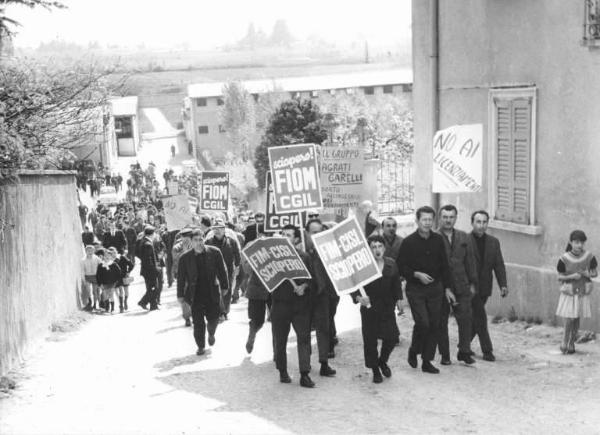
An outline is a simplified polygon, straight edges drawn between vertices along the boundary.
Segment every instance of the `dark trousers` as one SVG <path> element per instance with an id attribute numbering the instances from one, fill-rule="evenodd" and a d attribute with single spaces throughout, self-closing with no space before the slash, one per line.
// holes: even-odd
<path id="1" fill-rule="evenodd" d="M 429 361 L 433 360 L 435 354 L 440 318 L 441 307 L 443 296 L 443 291 L 441 283 L 435 282 L 429 285 L 425 285 L 412 283 L 407 283 L 406 293 L 411 310 L 414 323 L 412 335 L 411 350 L 421 355 L 423 361 Z"/>
<path id="2" fill-rule="evenodd" d="M 465 295 L 463 296 L 456 296 L 457 302 L 452 308 L 456 322 L 457 322 L 459 339 L 458 344 L 458 348 L 461 353 L 470 353 L 470 345 L 472 338 L 472 316 L 471 295 Z M 449 317 L 451 310 L 450 304 L 445 296 L 442 299 L 440 323 L 438 339 L 438 351 L 443 359 L 450 359 L 448 327 Z"/>
<path id="3" fill-rule="evenodd" d="M 157 303 L 160 303 L 161 294 L 163 289 L 164 284 L 163 267 L 159 268 L 160 272 L 157 276 L 157 293 L 156 300 L 157 298 Z"/>
<path id="4" fill-rule="evenodd" d="M 172 255 L 167 255 L 166 259 L 166 263 L 167 281 L 169 287 L 172 285 L 174 280 L 173 275 L 173 260 Z"/>
<path id="5" fill-rule="evenodd" d="M 240 294 L 240 290 L 245 280 L 245 275 L 243 267 L 239 267 L 239 269 L 237 277 L 236 277 L 234 289 L 232 295 L 232 300 L 237 301 L 239 298 Z"/>
<path id="6" fill-rule="evenodd" d="M 378 350 L 378 322 L 379 320 L 376 313 L 362 306 L 360 310 L 361 318 L 361 329 L 363 340 L 363 346 L 365 365 L 368 368 L 377 368 L 379 361 L 387 363 L 397 341 L 396 339 L 382 339 L 381 354 Z"/>
<path id="7" fill-rule="evenodd" d="M 195 341 L 198 348 L 201 349 L 205 349 L 205 337 L 207 329 L 209 335 L 214 335 L 217 328 L 220 311 L 219 304 L 205 304 L 197 302 L 194 302 L 191 309 L 193 322 L 193 332 Z"/>
<path id="8" fill-rule="evenodd" d="M 227 289 L 223 292 L 222 291 L 223 307 L 223 314 L 227 314 L 230 312 L 230 308 L 232 295 L 232 274 L 228 274 L 228 281 L 229 285 Z"/>
<path id="9" fill-rule="evenodd" d="M 335 323 L 335 317 L 337 310 L 338 305 L 340 301 L 340 297 L 336 295 L 337 296 L 331 297 L 330 296 L 329 303 L 329 350 L 332 351 L 334 350 L 334 339 L 337 335 L 337 331 Z"/>
<path id="10" fill-rule="evenodd" d="M 151 308 L 155 308 L 157 304 L 157 297 L 158 293 L 157 288 L 157 276 L 151 277 L 144 276 L 144 279 L 146 287 L 146 292 L 142 298 L 139 303 L 143 305 L 150 304 Z"/>
<path id="11" fill-rule="evenodd" d="M 291 325 L 295 332 L 297 340 L 297 347 L 299 370 L 301 373 L 310 371 L 311 342 L 310 333 L 310 311 L 308 305 L 300 305 L 296 304 L 292 301 L 282 301 L 276 300 L 272 302 L 271 320 L 276 368 L 279 370 L 287 370 L 287 343 Z"/>
<path id="12" fill-rule="evenodd" d="M 250 321 L 250 327 L 257 331 L 261 329 L 265 322 L 266 310 L 267 307 L 271 308 L 271 302 L 270 297 L 268 300 L 250 299 L 248 301 L 248 317 Z"/>
<path id="13" fill-rule="evenodd" d="M 472 299 L 472 308 L 473 324 L 472 339 L 476 336 L 478 336 L 482 353 L 491 353 L 493 350 L 491 339 L 488 330 L 487 314 L 485 310 L 485 304 L 489 296 L 482 297 L 477 294 Z"/>
<path id="14" fill-rule="evenodd" d="M 324 293 L 318 295 L 314 295 L 311 304 L 311 326 L 315 328 L 316 334 L 319 359 L 319 362 L 323 363 L 328 361 L 328 355 L 330 347 L 329 342 L 330 332 L 329 319 L 330 314 L 329 307 L 330 299 L 328 294 Z"/>

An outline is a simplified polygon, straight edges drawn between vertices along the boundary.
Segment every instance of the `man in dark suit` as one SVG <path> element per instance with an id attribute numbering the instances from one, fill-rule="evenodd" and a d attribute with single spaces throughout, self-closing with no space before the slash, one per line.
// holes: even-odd
<path id="1" fill-rule="evenodd" d="M 139 243 L 139 253 L 137 254 L 141 261 L 141 268 L 140 273 L 144 278 L 146 286 L 146 292 L 142 298 L 137 304 L 145 309 L 150 303 L 150 311 L 158 309 L 157 302 L 158 290 L 157 292 L 158 279 L 158 275 L 161 271 L 156 253 L 154 247 L 153 237 L 155 230 L 153 226 L 147 226 L 144 230 L 144 237 Z"/>
<path id="2" fill-rule="evenodd" d="M 108 230 L 104 233 L 102 238 L 103 242 L 103 246 L 106 250 L 110 247 L 115 247 L 121 256 L 127 248 L 127 241 L 122 230 L 116 229 L 115 221 L 112 218 L 108 223 Z"/>
<path id="3" fill-rule="evenodd" d="M 203 355 L 205 351 L 205 335 L 208 330 L 208 343 L 211 347 L 215 342 L 215 334 L 218 322 L 222 300 L 220 286 L 225 294 L 229 288 L 229 284 L 226 267 L 221 253 L 218 248 L 205 245 L 203 239 L 203 233 L 199 230 L 194 230 L 192 234 L 192 244 L 193 248 L 182 255 L 178 263 L 177 282 L 177 298 L 183 298 L 191 307 L 194 329 L 194 338 L 198 348 L 197 355 Z"/>
<path id="4" fill-rule="evenodd" d="M 499 240 L 491 235 L 486 234 L 490 215 L 484 210 L 474 211 L 471 217 L 471 221 L 473 230 L 469 236 L 474 253 L 478 279 L 477 294 L 472 298 L 473 326 L 472 339 L 478 334 L 484 361 L 495 361 L 492 344 L 488 330 L 485 304 L 492 292 L 493 282 L 492 272 L 494 272 L 501 292 L 501 296 L 505 298 L 508 292 L 505 266 L 500 246 Z"/>
<path id="5" fill-rule="evenodd" d="M 471 355 L 470 345 L 472 337 L 472 298 L 476 291 L 477 276 L 473 250 L 467 233 L 454 228 L 457 218 L 457 210 L 455 206 L 450 204 L 442 207 L 440 211 L 440 227 L 438 231 L 442 236 L 446 250 L 446 254 L 450 265 L 452 292 L 457 300 L 452 306 L 452 310 L 458 326 L 458 332 L 459 338 L 457 360 L 470 364 L 475 362 Z M 451 365 L 448 329 L 448 324 L 451 307 L 446 297 L 442 301 L 442 307 L 438 340 L 438 349 L 442 359 L 441 365 Z"/>

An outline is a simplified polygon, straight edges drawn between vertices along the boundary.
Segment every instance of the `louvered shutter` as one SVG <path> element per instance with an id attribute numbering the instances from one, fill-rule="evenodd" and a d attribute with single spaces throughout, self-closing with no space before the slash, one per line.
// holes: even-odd
<path id="1" fill-rule="evenodd" d="M 530 173 L 531 131 L 531 99 L 521 99 L 516 99 L 512 102 L 513 108 L 513 134 L 514 160 L 514 173 L 513 196 L 514 200 L 513 209 L 513 221 L 518 223 L 529 224 Z"/>
<path id="2" fill-rule="evenodd" d="M 496 170 L 496 219 L 508 221 L 512 220 L 513 198 L 511 194 L 513 190 L 513 163 L 512 158 L 513 154 L 512 141 L 512 103 L 508 100 L 494 99 L 495 104 L 496 146 L 497 165 Z"/>
<path id="3" fill-rule="evenodd" d="M 496 219 L 523 224 L 529 224 L 530 177 L 531 149 L 531 98 L 519 98 L 514 100 L 495 99 L 496 130 L 496 152 L 497 157 L 496 180 Z"/>

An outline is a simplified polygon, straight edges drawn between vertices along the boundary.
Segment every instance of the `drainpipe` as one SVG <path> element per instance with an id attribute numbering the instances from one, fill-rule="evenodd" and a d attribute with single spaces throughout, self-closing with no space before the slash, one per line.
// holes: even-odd
<path id="1" fill-rule="evenodd" d="M 439 0 L 430 0 L 430 41 L 431 45 L 430 50 L 430 69 L 431 99 L 430 103 L 431 113 L 430 117 L 431 121 L 432 135 L 428 146 L 432 147 L 433 136 L 439 129 L 439 42 Z M 434 210 L 438 211 L 440 207 L 440 193 L 432 193 L 431 203 Z"/>

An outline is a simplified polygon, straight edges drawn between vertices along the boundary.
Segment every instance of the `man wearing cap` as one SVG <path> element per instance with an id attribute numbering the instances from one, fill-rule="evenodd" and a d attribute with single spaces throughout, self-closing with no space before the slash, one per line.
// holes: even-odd
<path id="1" fill-rule="evenodd" d="M 221 219 L 217 219 L 212 229 L 213 231 L 213 235 L 205 241 L 206 244 L 218 248 L 221 252 L 227 268 L 227 275 L 229 284 L 233 282 L 234 271 L 239 267 L 241 258 L 240 255 L 240 249 L 237 240 L 234 239 L 225 234 L 225 222 Z M 223 289 L 223 302 L 222 313 L 221 313 L 226 321 L 230 308 L 232 292 L 230 288 L 226 289 Z"/>
<path id="2" fill-rule="evenodd" d="M 178 277 L 177 273 L 180 257 L 186 252 L 192 249 L 192 236 L 193 230 L 190 228 L 184 228 L 179 233 L 180 239 L 176 241 L 172 249 L 172 266 L 173 276 L 176 281 Z M 185 326 L 191 326 L 191 306 L 185 301 L 183 297 L 177 299 L 181 305 L 182 312 L 182 316 L 185 321 Z"/>
<path id="3" fill-rule="evenodd" d="M 158 293 L 157 289 L 158 283 L 158 275 L 162 272 L 159 266 L 158 259 L 154 248 L 153 237 L 156 228 L 149 225 L 144 228 L 144 236 L 139 245 L 140 250 L 139 255 L 141 262 L 141 266 L 140 275 L 144 277 L 146 288 L 146 292 L 142 298 L 137 304 L 146 310 L 148 304 L 150 304 L 150 311 L 158 309 L 157 304 L 157 299 Z"/>
<path id="4" fill-rule="evenodd" d="M 192 243 L 193 249 L 184 253 L 179 260 L 177 275 L 177 298 L 183 298 L 191 306 L 192 316 L 194 323 L 194 338 L 198 348 L 197 355 L 203 355 L 205 351 L 205 337 L 208 330 L 208 343 L 211 347 L 215 342 L 215 335 L 219 317 L 222 297 L 219 288 L 219 284 L 224 293 L 228 292 L 229 286 L 226 267 L 219 249 L 204 244 L 202 231 L 194 230 L 192 234 Z"/>

